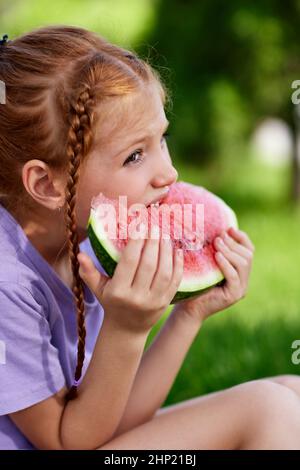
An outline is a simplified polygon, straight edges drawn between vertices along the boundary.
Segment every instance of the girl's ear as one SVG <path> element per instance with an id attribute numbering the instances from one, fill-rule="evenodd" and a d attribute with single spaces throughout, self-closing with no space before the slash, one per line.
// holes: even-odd
<path id="1" fill-rule="evenodd" d="M 34 159 L 25 163 L 22 170 L 22 178 L 23 184 L 26 190 L 31 196 L 34 199 L 40 204 L 48 208 L 53 210 L 64 205 L 65 201 L 65 183 L 61 177 L 60 179 L 48 165 L 40 160 Z"/>

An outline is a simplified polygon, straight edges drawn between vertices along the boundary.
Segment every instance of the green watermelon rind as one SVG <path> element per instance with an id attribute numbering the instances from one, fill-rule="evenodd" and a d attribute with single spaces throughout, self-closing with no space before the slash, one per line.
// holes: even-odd
<path id="1" fill-rule="evenodd" d="M 95 210 L 91 209 L 90 217 L 88 221 L 87 230 L 91 245 L 97 257 L 107 274 L 112 277 L 120 257 L 120 254 L 111 241 L 107 238 L 105 233 L 102 229 L 101 222 L 97 223 L 95 215 Z M 177 292 L 170 303 L 174 304 L 182 300 L 192 297 L 202 295 L 213 287 L 221 283 L 224 281 L 224 277 L 221 271 L 217 268 L 208 274 L 200 276 L 195 276 L 194 280 L 190 277 L 182 279 Z M 238 224 L 236 216 L 234 212 L 222 199 L 215 195 L 214 195 L 219 201 L 223 205 L 224 209 L 228 216 L 228 226 L 232 226 L 238 229 Z"/>

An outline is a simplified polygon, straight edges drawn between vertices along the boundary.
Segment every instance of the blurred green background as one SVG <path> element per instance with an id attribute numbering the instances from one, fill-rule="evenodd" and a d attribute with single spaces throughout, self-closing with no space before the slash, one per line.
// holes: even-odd
<path id="1" fill-rule="evenodd" d="M 257 248 L 247 297 L 229 309 L 208 319 L 201 329 L 188 354 L 165 403 L 169 404 L 245 381 L 272 375 L 288 373 L 299 374 L 300 366 L 291 362 L 292 342 L 300 337 L 300 291 L 299 286 L 300 260 L 299 237 L 300 221 L 299 198 L 300 193 L 298 134 L 297 105 L 292 103 L 292 82 L 300 79 L 299 30 L 300 0 L 221 1 L 137 0 L 20 0 L 0 1 L 0 33 L 7 33 L 12 38 L 39 26 L 59 23 L 82 26 L 95 31 L 121 46 L 132 48 L 143 57 L 147 57 L 159 72 L 171 91 L 173 105 L 167 109 L 167 116 L 171 122 L 169 144 L 170 152 L 179 171 L 179 179 L 202 185 L 219 195 L 236 211 L 242 229 L 247 232 Z M 152 331 L 147 344 L 154 338 L 169 314 L 170 309 Z"/>

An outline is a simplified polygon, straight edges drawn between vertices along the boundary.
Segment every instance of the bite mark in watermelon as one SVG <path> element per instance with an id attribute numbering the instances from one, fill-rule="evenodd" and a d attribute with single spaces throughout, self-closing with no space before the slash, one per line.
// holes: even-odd
<path id="1" fill-rule="evenodd" d="M 182 279 L 177 292 L 171 302 L 173 304 L 184 299 L 201 294 L 222 281 L 224 277 L 214 258 L 215 252 L 213 241 L 223 230 L 227 230 L 231 226 L 237 228 L 238 224 L 236 216 L 232 209 L 220 198 L 206 189 L 183 181 L 179 181 L 170 186 L 169 194 L 162 200 L 159 208 L 144 208 L 144 218 L 139 214 L 139 220 L 148 224 L 149 234 L 151 229 L 151 223 L 158 225 L 163 234 L 168 233 L 174 245 L 183 249 L 184 261 L 184 270 Z M 114 206 L 118 218 L 120 208 L 119 201 L 107 198 L 101 193 L 92 199 L 90 215 L 87 228 L 91 245 L 102 266 L 108 275 L 112 276 L 121 254 L 129 239 L 124 235 L 124 225 L 117 223 L 116 228 L 116 237 L 109 237 L 103 221 L 103 211 L 101 218 L 99 210 L 101 204 L 109 204 Z M 176 204 L 183 208 L 187 205 L 192 208 L 193 220 L 195 220 L 197 204 L 202 205 L 204 217 L 201 233 L 197 232 L 185 231 L 184 218 L 170 213 L 170 225 L 166 224 L 162 216 L 163 206 L 172 206 Z M 127 224 L 135 220 L 136 216 L 127 214 Z M 197 246 L 197 239 L 202 242 Z M 182 237 L 178 238 L 181 229 Z M 197 226 L 193 225 L 193 230 Z"/>

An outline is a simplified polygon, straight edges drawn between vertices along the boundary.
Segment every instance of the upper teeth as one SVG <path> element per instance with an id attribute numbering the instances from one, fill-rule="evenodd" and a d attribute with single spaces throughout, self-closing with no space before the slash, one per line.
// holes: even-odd
<path id="1" fill-rule="evenodd" d="M 159 202 L 156 202 L 152 204 L 156 207 L 159 207 Z"/>

